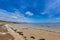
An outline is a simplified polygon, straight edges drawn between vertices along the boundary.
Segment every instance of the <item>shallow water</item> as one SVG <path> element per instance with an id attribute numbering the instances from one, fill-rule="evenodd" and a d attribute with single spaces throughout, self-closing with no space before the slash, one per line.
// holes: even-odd
<path id="1" fill-rule="evenodd" d="M 20 24 L 23 25 L 35 27 L 40 27 L 38 26 L 47 27 L 51 27 L 56 28 L 60 28 L 60 23 L 48 23 L 50 24 L 46 23 L 37 23 L 31 24 L 32 23 L 28 24 Z"/>

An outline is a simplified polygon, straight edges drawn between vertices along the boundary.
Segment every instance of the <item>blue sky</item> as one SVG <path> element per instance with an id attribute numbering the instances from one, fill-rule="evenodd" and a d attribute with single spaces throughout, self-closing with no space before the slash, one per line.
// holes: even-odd
<path id="1" fill-rule="evenodd" d="M 60 0 L 0 0 L 0 20 L 10 21 L 21 22 L 29 22 L 36 23 L 40 23 L 53 22 L 51 23 L 56 22 L 60 22 Z"/>

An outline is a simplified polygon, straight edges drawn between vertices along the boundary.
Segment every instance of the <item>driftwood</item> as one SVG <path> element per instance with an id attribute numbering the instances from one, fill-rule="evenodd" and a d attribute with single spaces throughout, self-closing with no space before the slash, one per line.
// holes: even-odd
<path id="1" fill-rule="evenodd" d="M 23 36 L 23 32 L 16 32 L 18 33 Z"/>
<path id="2" fill-rule="evenodd" d="M 30 37 L 33 39 L 35 39 L 35 37 L 33 36 Z"/>

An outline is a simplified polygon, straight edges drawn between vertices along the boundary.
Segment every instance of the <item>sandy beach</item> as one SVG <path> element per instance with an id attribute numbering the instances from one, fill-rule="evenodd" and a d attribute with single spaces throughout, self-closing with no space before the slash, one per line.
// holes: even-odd
<path id="1" fill-rule="evenodd" d="M 46 27 L 39 26 L 41 27 L 36 27 L 28 25 L 18 24 L 4 24 L 6 25 L 1 25 L 0 28 L 0 40 L 60 40 L 60 28 L 56 28 Z"/>
<path id="2" fill-rule="evenodd" d="M 43 27 L 33 27 L 25 25 L 15 24 L 7 24 L 8 28 L 10 28 L 11 30 L 9 31 L 13 30 L 12 33 L 10 31 L 10 35 L 11 33 L 14 37 L 15 35 L 15 39 L 18 40 L 60 40 L 60 28 L 55 28 Z M 10 29 L 8 29 L 8 30 L 9 30 Z M 13 33 L 13 31 L 14 31 L 14 32 Z"/>

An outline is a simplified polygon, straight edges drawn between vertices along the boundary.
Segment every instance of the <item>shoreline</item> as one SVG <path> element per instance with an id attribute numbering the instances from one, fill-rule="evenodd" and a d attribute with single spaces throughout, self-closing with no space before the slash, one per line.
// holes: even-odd
<path id="1" fill-rule="evenodd" d="M 27 40 L 33 40 L 33 38 L 30 37 L 34 37 L 35 38 L 34 40 L 38 40 L 43 38 L 47 40 L 60 40 L 60 29 L 57 28 L 51 28 L 51 27 L 31 27 L 26 25 L 18 25 L 18 24 L 13 24 L 11 25 L 9 24 L 10 25 L 10 28 L 13 28 L 14 31 L 18 33 L 23 33 L 19 35 L 22 35 L 23 37 L 26 37 Z M 15 30 L 16 29 L 16 30 Z M 22 34 L 23 34 L 23 35 Z"/>
<path id="2" fill-rule="evenodd" d="M 21 25 L 17 24 L 3 24 L 5 25 L 1 25 L 1 28 L 0 32 L 2 29 L 3 33 L 2 31 L 1 34 L 4 35 L 8 34 L 13 37 L 13 40 L 60 40 L 60 28 L 56 28 L 46 27 L 39 26 L 41 27 L 36 26 L 38 27 L 34 27 L 30 25 L 31 26 L 27 25 L 29 26 L 25 25 L 19 24 Z M 7 39 L 5 39 L 8 40 L 8 37 L 6 35 Z M 3 32 L 5 31 L 6 29 L 6 32 Z M 2 37 L 4 40 L 5 40 L 4 38 Z M 0 36 L 1 36 L 1 35 L 0 34 Z M 10 40 L 10 39 L 9 38 L 9 40 Z M 12 39 L 11 38 L 11 40 L 12 40 Z"/>

